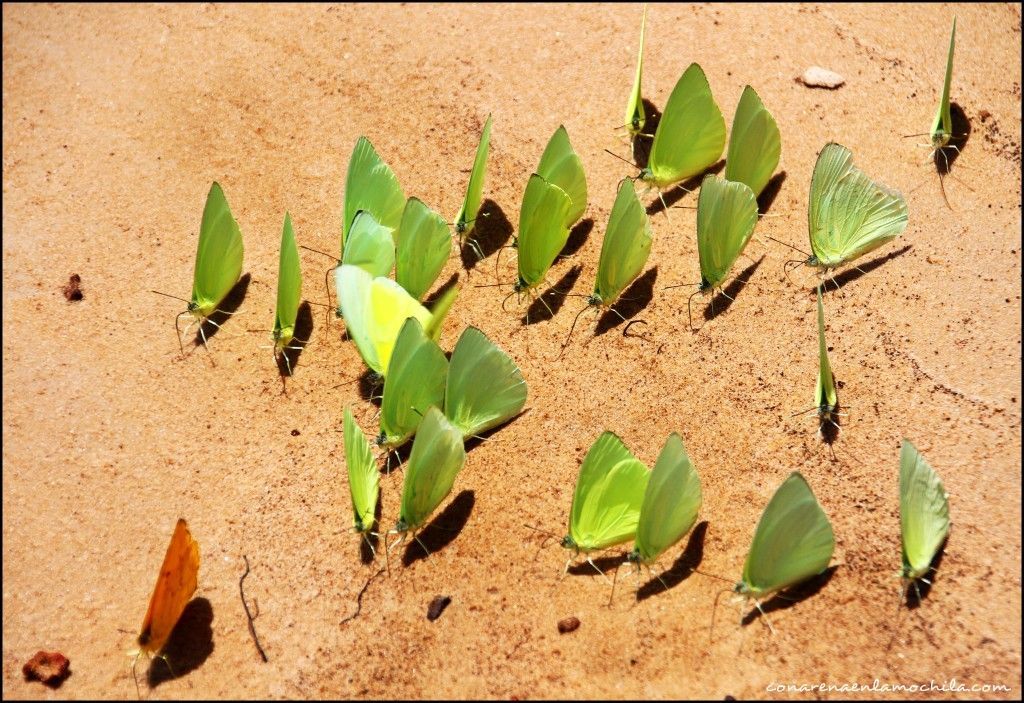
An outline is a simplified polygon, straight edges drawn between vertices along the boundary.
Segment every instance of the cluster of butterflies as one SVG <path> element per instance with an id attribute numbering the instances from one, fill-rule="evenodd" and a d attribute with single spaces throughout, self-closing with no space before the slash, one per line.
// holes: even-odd
<path id="1" fill-rule="evenodd" d="M 560 544 L 573 552 L 565 568 L 581 553 L 598 573 L 602 573 L 588 555 L 633 540 L 635 546 L 626 556 L 626 561 L 651 569 L 660 555 L 686 535 L 696 522 L 702 500 L 701 480 L 678 433 L 670 434 L 651 471 L 632 454 L 617 435 L 606 431 L 594 442 L 581 464 L 571 507 L 568 532 Z M 740 580 L 732 591 L 753 602 L 764 616 L 759 600 L 823 573 L 829 566 L 835 545 L 832 526 L 803 476 L 795 471 L 781 484 L 766 507 L 757 526 Z M 926 575 L 937 552 L 947 538 L 950 524 L 948 498 L 940 479 L 911 442 L 903 440 L 900 457 L 900 505 L 904 593 Z"/>
<path id="2" fill-rule="evenodd" d="M 384 382 L 377 445 L 393 451 L 414 437 L 395 534 L 417 533 L 451 490 L 466 458 L 464 442 L 513 418 L 525 405 L 528 388 L 517 365 L 476 327 L 466 328 L 448 359 L 437 343 L 441 325 L 458 292 L 454 286 L 440 294 L 429 312 L 422 303 L 450 256 L 452 241 L 446 221 L 416 197 L 406 198 L 395 176 L 364 136 L 354 149 L 347 174 L 340 258 L 334 268 L 340 316 L 366 365 Z M 626 560 L 648 567 L 692 529 L 701 505 L 701 482 L 679 435 L 671 434 L 650 473 L 612 432 L 604 432 L 593 445 L 581 465 L 563 546 L 577 554 L 591 552 L 636 540 Z M 627 106 L 624 126 L 633 139 L 654 138 L 646 165 L 635 178 L 620 182 L 603 243 L 590 305 L 609 310 L 646 264 L 652 237 L 647 211 L 636 196 L 635 179 L 661 191 L 705 171 L 719 159 L 725 147 L 725 123 L 701 66 L 691 63 L 673 89 L 654 135 L 643 133 L 647 121 L 641 87 L 646 16 L 645 9 L 635 81 Z M 720 288 L 753 233 L 758 216 L 757 199 L 777 167 L 782 149 L 778 126 L 753 89 L 747 85 L 737 106 L 723 177 L 704 177 L 697 204 L 697 234 L 701 276 L 698 293 Z M 832 142 L 821 150 L 812 175 L 808 211 L 811 253 L 804 263 L 827 272 L 864 255 L 903 233 L 908 221 L 904 198 L 855 168 L 851 151 Z M 831 525 L 803 477 L 795 471 L 779 488 L 761 516 L 736 592 L 755 601 L 822 573 L 830 563 L 835 543 Z M 535 294 L 587 206 L 586 175 L 562 125 L 554 133 L 526 187 L 519 218 L 516 293 Z M 949 532 L 948 497 L 937 474 L 906 439 L 900 455 L 900 504 L 904 592 L 924 578 Z M 204 323 L 210 321 L 241 277 L 243 254 L 241 231 L 217 182 L 210 189 L 202 217 L 191 300 L 175 320 L 190 314 L 205 345 Z M 199 548 L 184 520 L 178 520 L 138 637 L 139 652 L 159 655 L 198 584 Z M 347 407 L 344 414 L 344 441 L 356 531 L 366 537 L 375 523 L 380 477 L 369 443 Z M 275 358 L 292 348 L 301 296 L 301 269 L 291 218 L 286 212 L 282 234 L 277 302 L 273 335 Z M 484 256 L 471 235 L 480 212 L 491 128 L 490 115 L 484 126 L 463 202 L 453 224 L 457 241 Z M 839 404 L 824 337 L 824 310 L 818 285 L 819 368 L 814 407 L 822 423 L 834 422 Z M 955 145 L 949 97 L 956 26 L 954 17 L 942 96 L 929 135 L 933 155 Z"/>

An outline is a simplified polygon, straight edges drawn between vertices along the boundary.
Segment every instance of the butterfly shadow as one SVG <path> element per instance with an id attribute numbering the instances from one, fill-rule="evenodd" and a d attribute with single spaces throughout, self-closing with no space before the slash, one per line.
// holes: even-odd
<path id="1" fill-rule="evenodd" d="M 520 320 L 522 325 L 530 325 L 552 319 L 564 305 L 568 296 L 581 274 L 583 269 L 582 265 L 576 265 L 567 272 L 560 280 L 532 302 L 528 308 L 525 315 Z"/>
<path id="2" fill-rule="evenodd" d="M 923 600 L 927 598 L 932 588 L 932 576 L 938 569 L 945 555 L 945 547 L 949 537 L 947 537 L 939 548 L 930 566 L 929 572 L 925 577 L 928 581 L 919 579 L 915 584 L 906 589 L 905 600 L 908 609 L 914 610 L 922 606 Z"/>
<path id="3" fill-rule="evenodd" d="M 585 218 L 576 223 L 570 231 L 565 245 L 558 255 L 561 257 L 568 257 L 573 255 L 579 251 L 589 238 L 594 226 L 594 220 L 591 218 Z"/>
<path id="4" fill-rule="evenodd" d="M 631 147 L 633 160 L 639 170 L 648 166 L 651 149 L 653 145 L 653 136 L 643 136 L 639 134 L 632 136 Z M 663 113 L 649 100 L 644 98 L 642 102 L 645 114 L 645 122 L 642 132 L 646 135 L 655 135 Z"/>
<path id="5" fill-rule="evenodd" d="M 608 573 L 622 566 L 626 561 L 626 554 L 621 553 L 613 555 L 603 556 L 597 558 L 593 558 L 589 561 L 586 560 L 570 565 L 566 573 L 576 576 L 591 576 L 598 577 L 599 575 L 595 568 L 599 569 L 607 578 Z"/>
<path id="6" fill-rule="evenodd" d="M 294 330 L 293 339 L 276 359 L 279 375 L 283 378 L 289 377 L 296 368 L 298 360 L 309 341 L 313 328 L 313 318 L 309 302 L 303 301 L 298 310 Z"/>
<path id="7" fill-rule="evenodd" d="M 458 272 L 452 274 L 444 284 L 423 300 L 423 305 L 429 309 L 432 310 L 435 303 L 446 294 L 449 290 L 457 285 L 459 278 Z"/>
<path id="8" fill-rule="evenodd" d="M 706 175 L 717 174 L 725 168 L 725 160 L 722 159 L 698 174 L 680 183 L 661 193 L 660 197 L 656 197 L 652 203 L 645 208 L 649 217 L 665 211 L 666 206 L 670 208 L 685 196 L 698 188 Z"/>
<path id="9" fill-rule="evenodd" d="M 376 554 L 379 550 L 380 541 L 379 532 L 381 523 L 382 507 L 382 503 L 378 499 L 375 509 L 374 517 L 375 523 L 378 527 L 378 533 L 374 533 L 368 532 L 360 535 L 359 544 L 360 562 L 367 565 L 373 562 Z"/>
<path id="10" fill-rule="evenodd" d="M 505 422 L 482 433 L 482 434 L 469 437 L 465 440 L 464 447 L 467 454 L 478 446 L 488 441 L 494 435 L 503 429 L 513 424 L 529 412 L 528 408 L 523 410 Z"/>
<path id="11" fill-rule="evenodd" d="M 833 446 L 839 435 L 842 422 L 839 412 L 841 408 L 838 400 L 834 411 L 830 420 L 819 420 L 819 431 L 822 442 L 826 444 L 832 451 L 833 457 L 836 457 Z M 833 378 L 838 388 L 838 379 L 835 379 L 833 374 Z"/>
<path id="12" fill-rule="evenodd" d="M 705 321 L 710 321 L 729 310 L 738 296 L 749 282 L 753 275 L 763 262 L 766 257 L 763 253 L 760 258 L 754 261 L 731 281 L 726 288 L 715 292 L 710 301 L 709 305 L 705 307 L 704 314 Z"/>
<path id="13" fill-rule="evenodd" d="M 512 235 L 513 228 L 511 223 L 502 209 L 495 201 L 487 199 L 482 202 L 470 239 L 476 243 L 480 250 L 481 258 L 468 242 L 461 247 L 460 256 L 464 270 L 468 271 L 475 267 L 481 260 L 490 256 L 506 245 Z"/>
<path id="14" fill-rule="evenodd" d="M 757 199 L 758 207 L 758 213 L 762 215 L 766 214 L 772 206 L 780 191 L 783 184 L 787 177 L 787 171 L 781 171 L 773 176 L 764 187 Z"/>
<path id="15" fill-rule="evenodd" d="M 245 273 L 236 283 L 221 302 L 217 305 L 217 309 L 203 321 L 197 330 L 193 342 L 195 346 L 203 345 L 204 335 L 207 342 L 216 335 L 222 325 L 238 310 L 245 298 L 251 279 L 251 274 Z"/>
<path id="16" fill-rule="evenodd" d="M 766 615 L 773 612 L 788 609 L 820 592 L 831 579 L 839 565 L 828 568 L 820 574 L 801 583 L 777 593 L 761 604 L 761 610 Z M 753 622 L 761 614 L 755 606 L 741 619 L 741 625 L 746 626 Z"/>
<path id="17" fill-rule="evenodd" d="M 212 606 L 208 599 L 200 597 L 190 601 L 182 613 L 176 625 L 162 650 L 162 656 L 152 659 L 147 675 L 147 682 L 150 688 L 154 688 L 162 683 L 184 676 L 202 665 L 214 650 L 212 624 L 214 618 Z M 164 655 L 168 661 L 163 660 Z"/>
<path id="18" fill-rule="evenodd" d="M 384 380 L 380 375 L 371 369 L 366 368 L 356 380 L 358 384 L 358 391 L 361 398 L 369 402 L 379 408 L 381 404 Z"/>
<path id="19" fill-rule="evenodd" d="M 639 602 L 672 588 L 689 578 L 702 562 L 706 535 L 709 523 L 702 520 L 691 532 L 686 548 L 669 569 L 659 573 L 660 579 L 656 577 L 649 580 L 636 591 L 636 601 Z"/>
<path id="20" fill-rule="evenodd" d="M 654 286 L 657 276 L 657 265 L 636 279 L 622 294 L 611 310 L 607 310 L 599 317 L 594 335 L 599 336 L 635 317 L 649 305 L 653 298 Z"/>
<path id="21" fill-rule="evenodd" d="M 428 558 L 424 548 L 431 554 L 437 553 L 453 541 L 467 524 L 475 503 L 475 493 L 471 490 L 464 490 L 440 513 L 432 519 L 430 523 L 416 534 L 418 540 L 410 540 L 403 555 L 403 565 L 407 567 L 419 560 Z"/>
<path id="22" fill-rule="evenodd" d="M 901 248 L 882 256 L 876 258 L 862 265 L 845 270 L 827 280 L 827 284 L 822 286 L 823 293 L 842 289 L 846 285 L 855 281 L 893 259 L 900 257 L 912 249 L 912 245 L 908 244 Z M 810 290 L 817 291 L 817 285 Z M 833 284 L 830 288 L 829 284 Z"/>

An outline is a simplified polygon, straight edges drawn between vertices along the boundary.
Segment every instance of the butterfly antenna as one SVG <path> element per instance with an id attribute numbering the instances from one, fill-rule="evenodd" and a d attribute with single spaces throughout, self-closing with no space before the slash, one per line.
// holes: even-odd
<path id="1" fill-rule="evenodd" d="M 574 330 L 580 316 L 589 309 L 592 307 L 588 304 L 577 313 L 575 317 L 565 341 L 562 345 L 562 348 L 556 360 L 560 360 L 571 339 L 571 336 Z"/>
<path id="2" fill-rule="evenodd" d="M 613 603 L 614 596 L 618 573 L 621 566 L 621 561 L 616 567 L 614 577 L 612 581 L 612 587 L 607 607 L 611 607 Z"/>
<path id="3" fill-rule="evenodd" d="M 626 163 L 635 168 L 640 168 L 630 160 L 624 158 L 605 148 L 604 151 L 610 155 Z"/>
<path id="4" fill-rule="evenodd" d="M 691 306 L 692 298 L 701 292 L 699 289 L 691 294 L 688 298 L 687 304 L 688 308 L 688 315 L 689 323 L 691 331 L 696 331 L 693 326 L 692 321 L 692 310 Z"/>
<path id="5" fill-rule="evenodd" d="M 901 587 L 899 600 L 897 605 L 896 622 L 894 623 L 892 636 L 887 646 L 887 651 L 890 651 L 899 633 L 899 625 L 903 609 L 903 603 L 906 599 L 908 595 L 910 586 L 910 582 L 907 582 L 906 585 Z"/>
<path id="6" fill-rule="evenodd" d="M 768 239 L 787 247 L 804 255 L 809 257 L 811 255 L 801 249 L 790 244 L 768 235 L 765 235 L 767 239 Z"/>
<path id="7" fill-rule="evenodd" d="M 384 533 L 385 552 L 386 562 L 386 568 L 389 579 L 391 575 L 390 566 L 390 549 L 388 545 L 388 536 L 391 532 L 389 531 Z"/>
<path id="8" fill-rule="evenodd" d="M 713 643 L 713 634 L 718 603 L 721 595 L 725 593 L 729 593 L 733 592 L 732 589 L 721 589 L 716 594 L 713 605 L 711 623 L 709 633 L 709 644 Z"/>
<path id="9" fill-rule="evenodd" d="M 510 312 L 506 309 L 506 303 L 509 298 L 513 296 L 516 292 L 514 289 L 511 293 L 506 296 L 502 301 L 501 307 L 504 313 Z"/>
<path id="10" fill-rule="evenodd" d="M 918 134 L 902 135 L 902 138 L 909 138 L 925 136 L 930 136 L 930 133 L 920 133 Z"/>

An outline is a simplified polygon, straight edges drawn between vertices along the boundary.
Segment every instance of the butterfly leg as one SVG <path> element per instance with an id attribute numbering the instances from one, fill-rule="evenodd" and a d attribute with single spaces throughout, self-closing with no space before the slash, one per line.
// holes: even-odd
<path id="1" fill-rule="evenodd" d="M 776 633 L 771 623 L 766 614 L 762 608 L 760 602 L 756 599 L 754 599 L 755 606 L 760 613 L 768 627 L 772 635 L 775 637 Z"/>
<path id="2" fill-rule="evenodd" d="M 413 538 L 417 543 L 421 547 L 428 557 L 431 556 L 431 553 L 424 543 L 419 539 L 418 535 L 414 534 Z"/>
<path id="3" fill-rule="evenodd" d="M 611 582 L 607 577 L 605 573 L 598 568 L 594 563 L 589 555 L 588 555 L 586 560 L 597 572 L 599 574 L 609 583 Z"/>

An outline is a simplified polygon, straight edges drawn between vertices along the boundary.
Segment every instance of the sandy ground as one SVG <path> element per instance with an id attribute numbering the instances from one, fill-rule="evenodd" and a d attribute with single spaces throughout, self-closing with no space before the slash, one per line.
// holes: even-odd
<path id="1" fill-rule="evenodd" d="M 463 289 L 441 337 L 448 350 L 468 323 L 479 326 L 518 361 L 530 387 L 527 413 L 476 447 L 427 540 L 434 553 L 396 550 L 391 574 L 371 581 L 356 618 L 358 593 L 383 562 L 364 564 L 352 533 L 340 431 L 342 407 L 350 404 L 366 431 L 375 430 L 374 407 L 360 395 L 357 349 L 313 306 L 311 339 L 284 396 L 269 344 L 282 216 L 289 209 L 301 244 L 336 252 L 345 174 L 353 142 L 367 134 L 410 194 L 454 218 L 483 121 L 494 114 L 486 235 L 493 244 L 512 234 L 525 183 L 552 131 L 563 121 L 588 173 L 592 229 L 552 271 L 550 282 L 589 294 L 616 183 L 636 171 L 602 151 L 630 152 L 615 136 L 634 71 L 640 6 L 53 7 L 3 6 L 3 696 L 135 697 L 125 652 L 132 649 L 175 518 L 186 517 L 203 553 L 198 592 L 172 642 L 173 678 L 156 661 L 143 697 L 774 697 L 772 683 L 1002 685 L 1004 692 L 955 695 L 1021 696 L 1021 319 L 1020 6 L 650 7 L 643 93 L 659 108 L 687 64 L 700 61 L 729 125 L 744 83 L 754 85 L 782 129 L 784 179 L 737 270 L 748 283 L 728 287 L 736 302 L 707 321 L 696 298 L 697 334 L 688 329 L 685 290 L 663 287 L 698 280 L 693 211 L 656 214 L 650 267 L 627 308 L 649 339 L 623 338 L 621 324 L 584 318 L 561 362 L 554 361 L 581 300 L 568 297 L 553 318 L 521 326 L 524 309 L 501 311 L 505 289 L 472 287 L 495 281 L 494 254 L 468 275 L 454 257 L 443 278 L 458 273 Z M 703 526 L 661 559 L 671 589 L 624 577 L 611 608 L 608 585 L 586 567 L 559 578 L 567 554 L 522 525 L 564 533 L 578 465 L 594 438 L 611 428 L 650 466 L 670 431 L 681 432 L 704 480 Z M 831 455 L 808 416 L 790 417 L 811 404 L 816 368 L 812 271 L 782 275 L 791 252 L 766 236 L 807 248 L 807 188 L 817 151 L 831 139 L 852 147 L 859 167 L 907 196 L 911 219 L 904 236 L 864 259 L 825 299 L 833 364 L 849 414 Z M 711 639 L 712 602 L 723 584 L 687 568 L 737 579 L 759 515 L 775 488 L 793 469 L 803 471 L 835 526 L 837 569 L 770 609 L 776 636 L 723 598 Z M 180 353 L 170 324 L 181 306 L 148 290 L 189 296 L 201 208 L 212 180 L 220 181 L 243 231 L 248 285 L 238 313 L 209 344 Z M 954 527 L 931 590 L 920 608 L 899 610 L 898 447 L 904 435 L 916 443 L 946 482 Z M 960 18 L 952 93 L 972 131 L 945 184 L 952 209 L 944 205 L 935 168 L 905 134 L 929 129 L 940 87 L 952 14 Z M 65 652 L 74 673 L 57 692 L 23 681 L 20 666 L 40 648 Z M 808 90 L 792 79 L 816 63 L 847 76 L 839 91 Z M 253 568 L 245 584 L 269 663 L 259 660 L 238 594 L 244 554 Z M 303 251 L 306 299 L 322 302 L 325 259 Z M 383 523 L 394 522 L 403 476 L 382 476 Z M 73 272 L 81 275 L 84 300 L 68 303 L 59 289 Z M 440 593 L 453 599 L 438 621 L 426 620 L 427 604 Z M 556 622 L 573 615 L 580 629 L 559 635 Z M 506 256 L 498 276 L 511 281 L 515 257 Z"/>

